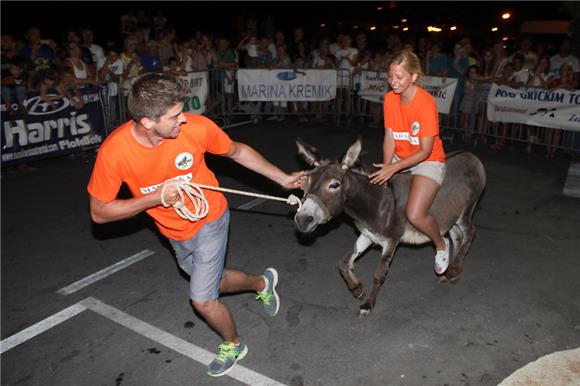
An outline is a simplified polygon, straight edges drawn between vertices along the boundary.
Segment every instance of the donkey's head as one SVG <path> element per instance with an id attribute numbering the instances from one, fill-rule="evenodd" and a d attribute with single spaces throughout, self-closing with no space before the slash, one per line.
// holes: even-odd
<path id="1" fill-rule="evenodd" d="M 296 142 L 300 156 L 309 164 L 316 167 L 310 171 L 304 187 L 304 195 L 301 208 L 297 213 L 294 220 L 299 231 L 306 233 L 312 232 L 318 225 L 326 222 L 340 213 L 343 209 L 346 198 L 346 192 L 348 188 L 348 182 L 345 178 L 347 172 L 357 161 L 361 150 L 362 140 L 360 136 L 349 148 L 340 162 L 333 162 L 320 156 L 317 149 L 299 139 Z"/>

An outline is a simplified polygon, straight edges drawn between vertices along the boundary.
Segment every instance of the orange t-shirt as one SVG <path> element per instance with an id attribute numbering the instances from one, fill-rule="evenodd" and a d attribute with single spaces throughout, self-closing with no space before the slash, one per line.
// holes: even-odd
<path id="1" fill-rule="evenodd" d="M 434 137 L 432 152 L 425 161 L 434 161 L 445 162 L 445 155 L 442 143 L 439 134 L 439 130 L 437 106 L 435 100 L 427 91 L 418 86 L 416 93 L 412 100 L 406 105 L 402 105 L 400 99 L 400 95 L 390 91 L 385 95 L 384 102 L 384 113 L 385 129 L 391 129 L 393 134 L 395 145 L 395 153 L 399 158 L 403 159 L 408 157 L 420 149 L 420 137 Z"/>
<path id="2" fill-rule="evenodd" d="M 91 177 L 87 189 L 90 195 L 103 202 L 111 202 L 116 198 L 122 183 L 126 184 L 134 197 L 139 197 L 156 190 L 165 180 L 178 179 L 211 186 L 219 186 L 215 176 L 206 165 L 204 155 L 207 152 L 214 154 L 225 154 L 231 149 L 232 141 L 227 134 L 208 118 L 198 115 L 184 113 L 188 121 L 182 125 L 178 138 L 164 140 L 160 145 L 154 148 L 145 147 L 136 140 L 131 132 L 132 121 L 123 124 L 110 134 L 100 147 Z M 217 219 L 226 210 L 227 202 L 222 193 L 205 189 L 203 191 L 209 205 L 209 211 L 206 217 L 196 222 L 192 222 L 179 217 L 172 207 L 164 208 L 161 204 L 146 211 L 154 220 L 161 233 L 170 239 L 179 240 L 187 240 L 197 233 L 205 223 Z M 193 205 L 187 197 L 185 201 L 188 208 L 193 211 Z"/>

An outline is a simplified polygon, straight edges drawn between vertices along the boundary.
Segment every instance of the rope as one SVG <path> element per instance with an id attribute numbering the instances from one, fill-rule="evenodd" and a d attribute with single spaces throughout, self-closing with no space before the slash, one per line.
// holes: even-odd
<path id="1" fill-rule="evenodd" d="M 161 202 L 164 207 L 172 206 L 178 215 L 182 218 L 191 221 L 197 221 L 207 216 L 209 208 L 207 201 L 203 193 L 202 189 L 206 189 L 260 198 L 285 202 L 290 205 L 298 205 L 298 211 L 300 211 L 302 204 L 300 198 L 292 194 L 286 198 L 267 195 L 225 188 L 214 186 L 210 186 L 188 182 L 175 180 L 171 180 L 164 185 L 161 191 Z M 168 187 L 176 187 L 180 199 L 170 206 L 165 200 L 164 197 L 165 192 Z M 187 196 L 193 204 L 194 210 L 192 213 L 185 204 L 185 196 Z"/>

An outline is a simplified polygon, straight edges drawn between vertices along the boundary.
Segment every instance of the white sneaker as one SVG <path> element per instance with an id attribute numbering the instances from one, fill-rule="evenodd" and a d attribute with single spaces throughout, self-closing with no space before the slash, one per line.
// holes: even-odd
<path id="1" fill-rule="evenodd" d="M 438 275 L 442 275 L 447 269 L 449 264 L 449 250 L 450 248 L 448 239 L 443 236 L 443 240 L 445 244 L 445 250 L 437 250 L 435 258 L 435 271 Z"/>

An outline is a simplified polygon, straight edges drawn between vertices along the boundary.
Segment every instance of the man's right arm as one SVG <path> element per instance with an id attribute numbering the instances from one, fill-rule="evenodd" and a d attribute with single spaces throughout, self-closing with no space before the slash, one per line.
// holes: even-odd
<path id="1" fill-rule="evenodd" d="M 145 195 L 141 197 L 126 199 L 116 199 L 110 202 L 103 202 L 90 195 L 90 214 L 91 218 L 94 222 L 99 224 L 126 219 L 135 216 L 141 212 L 161 204 L 160 198 L 160 194 L 158 191 Z"/>

